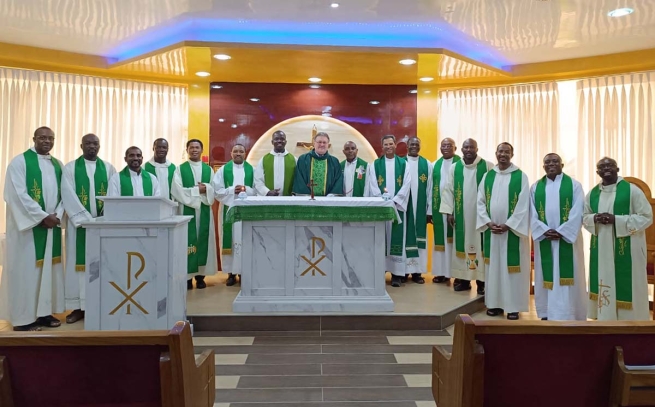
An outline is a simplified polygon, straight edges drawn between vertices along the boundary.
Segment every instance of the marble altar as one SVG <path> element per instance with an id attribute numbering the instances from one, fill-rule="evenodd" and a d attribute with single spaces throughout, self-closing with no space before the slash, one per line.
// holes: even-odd
<path id="1" fill-rule="evenodd" d="M 398 218 L 393 202 L 376 198 L 318 197 L 313 201 L 306 197 L 249 197 L 243 200 L 236 199 L 227 216 L 228 220 L 240 222 L 233 227 L 242 227 L 242 240 L 233 242 L 234 261 L 242 266 L 241 291 L 233 303 L 233 312 L 393 312 L 393 301 L 386 291 L 385 278 L 385 228 L 387 222 Z"/>
<path id="2" fill-rule="evenodd" d="M 186 321 L 187 239 L 187 224 L 191 216 L 175 216 L 177 204 L 165 198 L 155 197 L 103 197 L 105 215 L 83 225 L 86 229 L 86 297 L 85 330 L 126 330 L 171 329 L 177 321 Z"/>

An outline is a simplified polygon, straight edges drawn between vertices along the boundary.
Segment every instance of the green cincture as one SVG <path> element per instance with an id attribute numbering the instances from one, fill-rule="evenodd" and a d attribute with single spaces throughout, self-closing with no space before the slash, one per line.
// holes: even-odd
<path id="1" fill-rule="evenodd" d="M 367 162 L 357 157 L 355 167 L 355 174 L 353 182 L 352 193 L 352 197 L 363 197 L 365 189 L 366 184 L 366 180 Z M 342 172 L 344 173 L 344 196 L 348 192 L 345 188 L 345 171 L 346 159 L 340 163 Z M 363 166 L 364 172 L 359 179 L 357 169 Z"/>
<path id="2" fill-rule="evenodd" d="M 465 259 L 466 255 L 465 238 L 465 225 L 466 221 L 463 208 L 464 196 L 464 162 L 460 161 L 455 164 L 453 186 L 453 196 L 454 206 L 453 210 L 455 219 L 455 252 L 457 258 Z M 479 186 L 484 176 L 487 172 L 487 162 L 481 158 L 476 167 L 476 191 Z M 477 195 L 473 197 L 468 197 L 477 201 Z"/>
<path id="3" fill-rule="evenodd" d="M 86 169 L 85 158 L 82 156 L 75 161 L 74 173 L 76 194 L 78 198 L 87 211 L 91 212 L 91 204 L 89 195 L 90 187 L 90 181 Z M 96 162 L 96 168 L 94 174 L 94 187 L 95 191 L 97 216 L 102 216 L 103 212 L 103 201 L 97 199 L 97 197 L 106 196 L 108 189 L 108 177 L 105 163 L 97 157 Z M 75 270 L 81 272 L 85 272 L 86 248 L 86 229 L 82 227 L 76 228 L 76 249 Z"/>
<path id="4" fill-rule="evenodd" d="M 569 286 L 574 285 L 574 274 L 573 245 L 560 238 L 558 256 L 560 277 L 559 282 L 560 286 Z M 543 239 L 539 244 L 544 288 L 553 290 L 554 282 L 554 265 L 552 249 L 552 242 L 547 239 Z M 560 225 L 568 221 L 573 199 L 573 183 L 571 178 L 563 173 L 559 191 Z M 535 206 L 540 221 L 547 225 L 546 214 L 546 204 L 547 200 L 546 191 L 547 178 L 545 175 L 537 184 L 535 191 Z"/>
<path id="5" fill-rule="evenodd" d="M 449 242 L 452 241 L 453 234 L 453 230 L 451 226 L 444 223 L 443 215 L 439 211 L 441 203 L 441 191 L 440 187 L 441 183 L 441 174 L 444 158 L 442 157 L 437 160 L 433 169 L 433 183 L 432 206 L 434 245 L 434 251 L 445 251 L 446 238 L 444 238 L 444 228 L 446 228 L 447 238 Z M 454 155 L 452 159 L 453 161 L 453 165 L 461 160 L 460 156 Z"/>
<path id="6" fill-rule="evenodd" d="M 632 269 L 631 236 L 617 237 L 614 229 L 615 242 L 614 253 L 614 265 L 616 290 L 617 308 L 627 310 L 632 310 Z M 599 291 L 599 270 L 598 239 L 597 235 L 592 235 L 590 250 L 591 255 L 590 262 L 590 299 L 594 301 L 598 301 Z M 613 205 L 613 214 L 616 216 L 626 216 L 630 214 L 631 200 L 631 186 L 627 181 L 621 180 L 616 186 L 616 194 Z M 598 213 L 598 208 L 601 190 L 598 185 L 590 192 L 590 205 L 592 213 Z"/>
<path id="7" fill-rule="evenodd" d="M 506 247 L 508 273 L 520 273 L 520 239 L 512 230 L 508 230 L 507 249 Z M 509 194 L 508 199 L 509 204 L 508 217 L 511 217 L 517 204 L 522 187 L 522 170 L 512 171 L 508 190 Z M 494 183 L 496 176 L 496 171 L 492 170 L 486 174 L 485 183 L 485 193 L 487 214 L 491 219 L 490 207 Z M 484 253 L 485 263 L 489 264 L 490 260 L 491 244 L 491 232 L 488 228 L 484 234 Z"/>
<path id="8" fill-rule="evenodd" d="M 222 220 L 223 218 L 222 231 L 223 231 L 221 245 L 221 254 L 232 254 L 232 229 L 233 223 L 226 221 L 227 217 L 228 207 L 224 204 L 223 207 Z M 229 161 L 223 168 L 224 183 L 226 188 L 232 187 L 234 184 L 233 161 Z M 254 179 L 254 174 L 253 167 L 248 163 L 244 161 L 244 185 L 252 188 Z"/>
<path id="9" fill-rule="evenodd" d="M 171 199 L 172 182 L 174 173 L 176 168 L 174 164 L 170 164 L 167 168 L 168 174 L 168 180 L 169 194 L 168 198 Z M 156 167 L 149 162 L 147 162 L 144 167 L 146 171 L 157 177 L 156 168 Z"/>
<path id="10" fill-rule="evenodd" d="M 119 176 L 121 191 L 121 196 L 134 196 L 133 186 L 132 184 L 129 167 L 126 166 L 120 173 Z M 142 179 L 144 196 L 152 196 L 153 192 L 153 187 L 152 180 L 148 172 L 147 172 L 142 169 L 141 168 L 140 175 Z"/>
<path id="11" fill-rule="evenodd" d="M 292 191 L 294 175 L 296 165 L 296 161 L 293 155 L 288 152 L 284 157 L 284 182 L 282 191 L 280 191 L 282 196 L 290 196 Z M 265 185 L 269 190 L 274 190 L 274 165 L 275 155 L 269 153 L 263 157 L 263 163 L 262 163 L 264 171 Z"/>
<path id="12" fill-rule="evenodd" d="M 29 196 L 45 211 L 45 203 L 43 198 L 42 177 L 42 173 L 39 164 L 39 159 L 37 153 L 30 149 L 23 153 L 26 169 L 26 185 Z M 36 267 L 43 267 L 46 249 L 48 228 L 44 226 L 38 225 L 32 228 L 35 251 Z M 52 265 L 61 263 L 62 240 L 62 232 L 60 227 L 52 228 L 53 234 Z M 61 201 L 61 184 L 62 170 L 58 160 L 51 156 L 51 161 L 54 168 L 57 181 L 57 201 Z"/>
<path id="13" fill-rule="evenodd" d="M 213 226 L 211 223 L 211 207 L 201 203 L 200 213 L 199 230 L 196 229 L 196 209 L 185 205 L 183 209 L 183 216 L 194 216 L 188 224 L 187 274 L 193 274 L 199 272 L 199 267 L 206 266 L 208 255 L 208 247 L 210 228 L 213 232 Z M 193 170 L 189 162 L 184 162 L 180 167 L 180 172 L 183 188 L 192 188 L 197 185 Z M 203 163 L 202 164 L 201 182 L 207 184 L 211 182 L 211 167 Z"/>

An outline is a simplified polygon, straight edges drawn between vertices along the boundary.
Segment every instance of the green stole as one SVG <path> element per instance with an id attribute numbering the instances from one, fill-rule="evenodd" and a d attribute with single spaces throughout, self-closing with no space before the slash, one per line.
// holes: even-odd
<path id="1" fill-rule="evenodd" d="M 520 239 L 511 229 L 506 232 L 508 234 L 507 249 L 506 247 L 508 273 L 520 273 Z M 522 187 L 522 170 L 517 170 L 512 172 L 508 190 L 509 194 L 509 199 L 508 218 L 511 217 L 517 204 Z M 491 217 L 490 206 L 493 190 L 494 183 L 497 172 L 492 170 L 486 174 L 485 183 L 485 187 L 486 207 L 488 216 Z M 484 251 L 485 263 L 489 264 L 490 260 L 491 232 L 488 228 L 484 235 Z"/>
<path id="2" fill-rule="evenodd" d="M 405 253 L 407 258 L 415 258 L 419 257 L 416 241 L 412 201 L 410 196 L 405 224 L 392 223 L 390 249 L 388 254 L 394 256 L 403 256 L 403 226 L 406 232 L 405 241 Z M 374 166 L 377 176 L 378 187 L 381 193 L 386 192 L 386 170 L 385 155 L 374 161 Z M 407 162 L 405 159 L 395 156 L 395 172 L 396 192 L 402 187 L 404 180 L 404 175 Z M 398 211 L 399 215 L 403 215 L 403 211 Z"/>
<path id="3" fill-rule="evenodd" d="M 126 166 L 120 173 L 119 175 L 121 191 L 121 196 L 134 196 L 133 185 L 132 185 L 129 167 Z M 144 196 L 152 196 L 153 192 L 153 184 L 148 172 L 141 169 L 140 175 L 142 179 Z"/>
<path id="4" fill-rule="evenodd" d="M 296 160 L 292 154 L 288 153 L 284 156 L 284 177 L 283 190 L 281 191 L 281 195 L 286 196 L 290 196 L 292 191 L 293 181 L 296 164 Z M 263 158 L 263 166 L 265 182 L 265 186 L 270 190 L 274 190 L 274 164 L 275 156 L 269 152 Z"/>
<path id="5" fill-rule="evenodd" d="M 172 182 L 174 173 L 175 171 L 175 165 L 171 163 L 167 168 L 168 170 L 168 178 L 169 194 L 168 198 L 171 199 Z M 154 165 L 149 162 L 148 162 L 144 165 L 146 171 L 157 177 L 156 168 Z"/>
<path id="6" fill-rule="evenodd" d="M 313 190 L 315 196 L 325 196 L 326 194 L 328 173 L 328 166 L 327 159 L 316 159 L 312 156 L 310 159 L 310 182 L 314 182 Z"/>
<path id="7" fill-rule="evenodd" d="M 425 158 L 418 156 L 418 178 L 417 209 L 415 215 L 414 213 L 415 223 L 415 230 L 417 245 L 418 249 L 426 249 L 427 219 L 426 217 L 427 213 L 427 183 L 429 171 L 428 170 L 429 167 L 428 162 Z"/>
<path id="8" fill-rule="evenodd" d="M 442 175 L 441 174 L 444 158 L 442 157 L 437 160 L 433 169 L 433 185 L 432 208 L 434 243 L 434 251 L 445 251 L 444 227 L 448 229 L 446 230 L 448 241 L 452 242 L 453 231 L 452 226 L 444 224 L 443 216 L 439 211 L 441 203 L 441 191 L 440 187 Z M 452 157 L 453 165 L 461 160 L 460 156 L 455 155 Z"/>
<path id="9" fill-rule="evenodd" d="M 90 214 L 91 210 L 88 192 L 90 191 L 90 181 L 86 169 L 84 156 L 80 156 L 75 162 L 74 173 L 76 194 L 81 203 Z M 97 216 L 102 216 L 104 202 L 97 199 L 97 197 L 106 196 L 108 187 L 108 177 L 105 163 L 97 157 L 96 162 L 96 168 L 94 174 L 94 185 L 96 201 Z M 85 272 L 86 234 L 86 230 L 83 226 L 76 229 L 76 248 L 75 271 Z"/>
<path id="10" fill-rule="evenodd" d="M 352 197 L 364 197 L 364 193 L 366 184 L 366 172 L 367 162 L 357 157 L 355 168 L 355 176 L 353 182 Z M 340 163 L 342 171 L 344 174 L 344 196 L 348 191 L 345 190 L 345 171 L 346 159 Z M 356 170 L 360 167 L 364 167 L 364 172 L 362 173 L 360 178 Z"/>
<path id="11" fill-rule="evenodd" d="M 573 245 L 560 238 L 559 243 L 559 252 L 558 256 L 559 262 L 560 277 L 559 282 L 560 286 L 569 286 L 574 285 L 574 276 Z M 547 289 L 553 289 L 553 263 L 552 243 L 549 239 L 544 239 L 539 242 L 541 262 L 543 277 L 543 286 Z M 560 225 L 568 221 L 573 199 L 573 183 L 571 178 L 563 173 L 559 191 Z M 546 214 L 546 204 L 547 200 L 546 191 L 547 178 L 545 175 L 536 185 L 534 201 L 539 220 L 547 225 Z"/>
<path id="12" fill-rule="evenodd" d="M 614 262 L 616 286 L 617 309 L 632 310 L 632 269 L 631 246 L 631 236 L 615 238 L 614 255 Z M 616 216 L 626 216 L 630 214 L 631 196 L 631 190 L 630 183 L 622 179 L 616 186 L 616 193 L 613 205 L 613 214 Z M 599 291 L 599 279 L 598 272 L 599 268 L 598 245 L 598 239 L 597 235 L 592 235 L 590 250 L 591 254 L 590 263 L 590 300 L 598 301 Z M 599 200 L 601 191 L 598 185 L 590 192 L 590 205 L 592 213 L 598 213 Z"/>
<path id="13" fill-rule="evenodd" d="M 223 232 L 222 236 L 221 249 L 221 254 L 232 254 L 232 228 L 233 224 L 225 221 L 228 208 L 228 205 L 223 205 L 223 210 L 222 217 L 223 221 L 222 228 Z M 233 165 L 234 165 L 233 161 L 230 161 L 224 165 L 223 170 L 224 184 L 226 188 L 232 187 L 234 183 Z M 252 187 L 253 186 L 254 174 L 253 168 L 249 163 L 244 161 L 244 182 L 245 186 Z M 285 184 L 286 182 L 286 173 L 285 175 Z"/>
<path id="14" fill-rule="evenodd" d="M 39 164 L 39 159 L 37 153 L 31 149 L 23 153 L 26 167 L 26 185 L 29 196 L 40 205 L 41 209 L 45 211 L 45 204 L 42 192 L 42 173 Z M 36 267 L 43 267 L 46 248 L 48 228 L 39 224 L 32 228 L 36 262 Z M 54 227 L 53 232 L 52 264 L 61 264 L 62 239 L 62 232 L 60 227 Z M 58 203 L 61 199 L 61 184 L 62 170 L 58 161 L 53 157 L 50 158 L 56 175 L 58 193 L 57 197 Z"/>
<path id="15" fill-rule="evenodd" d="M 465 164 L 462 160 L 455 164 L 454 172 L 453 187 L 454 203 L 453 214 L 455 218 L 455 253 L 457 258 L 465 259 L 466 255 L 465 238 L 465 225 L 466 221 L 463 208 L 464 196 L 464 172 Z M 476 166 L 476 190 L 480 184 L 484 175 L 488 172 L 486 160 L 481 159 Z M 477 196 L 473 197 L 468 197 L 477 201 Z"/>
<path id="16" fill-rule="evenodd" d="M 199 232 L 196 228 L 196 209 L 188 206 L 183 206 L 183 215 L 188 216 L 193 216 L 193 218 L 188 224 L 187 274 L 192 274 L 197 273 L 200 266 L 206 266 L 208 255 L 208 247 L 211 219 L 211 207 L 201 203 L 200 213 Z M 194 188 L 197 184 L 193 171 L 188 161 L 180 165 L 180 172 L 183 188 Z M 202 164 L 201 182 L 207 184 L 211 182 L 211 167 L 203 163 Z"/>

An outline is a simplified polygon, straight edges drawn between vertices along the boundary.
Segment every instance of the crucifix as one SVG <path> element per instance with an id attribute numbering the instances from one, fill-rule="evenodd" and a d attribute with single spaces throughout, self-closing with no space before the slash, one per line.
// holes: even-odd
<path id="1" fill-rule="evenodd" d="M 314 190 L 314 186 L 315 186 L 319 185 L 315 183 L 313 179 L 311 179 L 309 184 L 306 185 L 310 188 L 311 195 L 310 200 L 315 200 Z"/>

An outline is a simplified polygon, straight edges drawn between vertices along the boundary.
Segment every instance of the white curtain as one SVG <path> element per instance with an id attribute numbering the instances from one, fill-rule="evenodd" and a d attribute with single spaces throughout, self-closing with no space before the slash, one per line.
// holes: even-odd
<path id="1" fill-rule="evenodd" d="M 491 162 L 496 162 L 495 151 L 498 144 L 508 141 L 514 148 L 513 162 L 526 173 L 531 183 L 543 175 L 542 158 L 550 152 L 557 152 L 559 148 L 559 137 L 558 88 L 556 82 L 524 85 L 441 91 L 439 97 L 439 111 L 438 122 L 440 139 L 448 137 L 454 139 L 460 153 L 462 142 L 469 137 L 478 141 L 479 155 Z"/>
<path id="2" fill-rule="evenodd" d="M 127 81 L 67 74 L 0 68 L 0 234 L 5 231 L 5 204 L 3 196 L 6 168 L 11 159 L 31 147 L 34 130 L 41 126 L 49 126 L 55 133 L 55 145 L 51 154 L 66 163 L 81 155 L 80 141 L 83 134 L 94 133 L 101 139 L 100 157 L 112 163 L 120 170 L 125 164 L 123 159 L 125 150 L 132 145 L 140 147 L 144 154 L 144 161 L 151 157 L 152 144 L 155 139 L 162 137 L 169 141 L 169 160 L 180 163 L 184 157 L 185 143 L 187 139 L 187 87 Z"/>
<path id="3" fill-rule="evenodd" d="M 654 147 L 655 83 L 655 73 L 649 72 L 607 77 L 584 79 L 577 82 L 578 118 L 578 128 L 577 147 L 579 154 L 578 177 L 587 191 L 600 181 L 595 172 L 596 164 L 600 158 L 607 156 L 615 159 L 620 169 L 620 175 L 636 177 L 646 182 L 651 188 L 655 188 L 655 166 L 653 162 Z"/>

